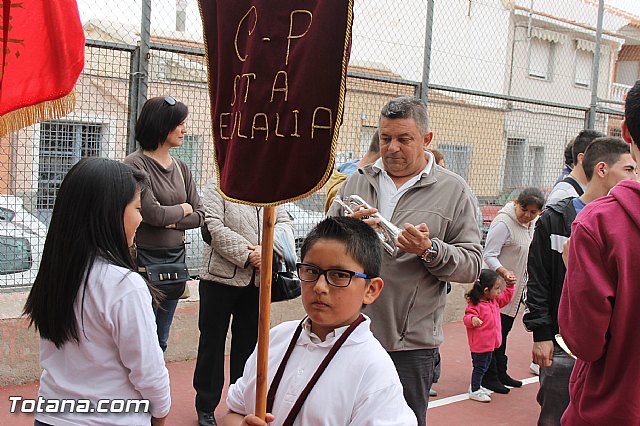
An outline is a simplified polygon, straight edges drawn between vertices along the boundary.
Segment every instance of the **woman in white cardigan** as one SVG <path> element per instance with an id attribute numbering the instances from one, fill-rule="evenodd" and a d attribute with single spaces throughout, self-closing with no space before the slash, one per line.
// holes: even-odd
<path id="1" fill-rule="evenodd" d="M 205 250 L 200 274 L 199 291 L 200 300 L 198 325 L 200 334 L 193 384 L 196 391 L 195 404 L 199 426 L 215 426 L 216 422 L 213 413 L 220 401 L 225 381 L 224 357 L 226 336 L 231 324 L 231 343 L 229 365 L 229 383 L 233 384 L 242 375 L 245 364 L 255 347 L 257 341 L 259 306 L 259 284 L 261 261 L 261 248 L 263 208 L 224 200 L 217 190 L 216 177 L 204 188 L 203 200 L 206 230 L 211 240 Z M 276 227 L 287 227 L 292 234 L 292 221 L 282 206 L 276 206 L 274 222 Z"/>
<path id="2" fill-rule="evenodd" d="M 514 297 L 510 303 L 501 309 L 502 339 L 502 345 L 494 351 L 490 367 L 483 379 L 482 386 L 490 390 L 500 393 L 509 393 L 508 387 L 522 387 L 522 381 L 512 379 L 507 372 L 507 358 L 506 353 L 507 337 L 512 327 L 520 305 L 522 293 L 527 280 L 526 270 L 529 247 L 532 239 L 536 221 L 540 214 L 545 202 L 544 195 L 540 189 L 531 187 L 522 190 L 516 199 L 503 207 L 493 221 L 488 232 L 483 257 L 486 268 L 496 271 L 505 282 L 512 282 L 516 285 Z"/>

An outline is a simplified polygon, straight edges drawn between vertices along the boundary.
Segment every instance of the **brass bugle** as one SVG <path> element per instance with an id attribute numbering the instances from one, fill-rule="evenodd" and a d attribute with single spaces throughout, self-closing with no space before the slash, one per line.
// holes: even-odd
<path id="1" fill-rule="evenodd" d="M 375 230 L 382 243 L 384 248 L 390 255 L 395 256 L 398 250 L 395 241 L 402 230 L 378 213 L 374 213 L 369 217 L 379 219 L 379 225 Z M 342 206 L 344 214 L 352 214 L 358 210 L 363 208 L 367 209 L 371 208 L 365 201 L 363 198 L 357 195 L 350 195 L 343 200 L 339 195 L 335 196 L 334 201 Z"/>

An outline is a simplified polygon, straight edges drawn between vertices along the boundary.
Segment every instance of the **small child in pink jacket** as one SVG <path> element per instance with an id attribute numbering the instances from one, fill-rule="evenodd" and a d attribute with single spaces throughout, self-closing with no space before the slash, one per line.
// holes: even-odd
<path id="1" fill-rule="evenodd" d="M 500 289 L 502 279 L 496 272 L 488 269 L 483 269 L 471 289 L 465 296 L 468 302 L 463 321 L 466 327 L 473 364 L 473 369 L 469 391 L 469 399 L 481 402 L 491 402 L 490 391 L 481 386 L 482 379 L 490 364 L 493 351 L 502 344 L 500 309 L 511 301 L 514 294 L 514 283 L 508 284 L 502 293 Z"/>

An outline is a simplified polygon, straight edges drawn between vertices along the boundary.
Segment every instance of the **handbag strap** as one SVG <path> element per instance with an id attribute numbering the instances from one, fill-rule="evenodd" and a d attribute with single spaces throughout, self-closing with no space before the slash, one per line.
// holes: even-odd
<path id="1" fill-rule="evenodd" d="M 337 352 L 358 325 L 365 321 L 365 318 L 361 313 L 358 318 L 348 327 L 336 341 L 322 361 L 310 380 L 300 394 L 286 418 L 281 426 L 291 426 L 294 422 L 309 394 Z M 297 328 L 274 377 L 267 396 L 267 412 L 271 412 L 274 403 L 277 390 L 284 373 L 285 368 L 302 330 L 304 318 Z"/>
<path id="2" fill-rule="evenodd" d="M 187 194 L 187 202 L 189 198 L 189 193 L 186 187 L 186 182 L 184 178 L 183 172 L 179 164 L 180 163 L 177 163 L 173 157 L 171 157 L 172 161 L 178 172 L 182 181 L 183 185 L 185 189 L 185 193 Z M 183 234 L 183 245 L 187 244 L 186 243 L 186 236 L 187 235 Z"/>
<path id="3" fill-rule="evenodd" d="M 174 165 L 176 167 L 182 181 L 184 187 L 186 192 L 186 181 L 185 181 L 183 172 L 180 166 L 175 160 L 172 156 L 171 158 Z"/>

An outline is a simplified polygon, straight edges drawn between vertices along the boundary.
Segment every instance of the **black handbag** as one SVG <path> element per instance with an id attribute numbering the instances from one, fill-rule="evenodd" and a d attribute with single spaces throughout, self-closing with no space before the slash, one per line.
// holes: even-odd
<path id="1" fill-rule="evenodd" d="M 188 269 L 186 263 L 186 251 L 184 245 L 173 248 L 156 248 L 136 247 L 138 270 L 152 285 L 165 294 L 166 299 L 177 299 L 181 296 L 185 289 L 185 283 L 190 278 Z"/>
<path id="2" fill-rule="evenodd" d="M 301 282 L 295 273 L 287 270 L 283 271 L 278 271 L 280 263 L 277 260 L 274 252 L 274 260 L 272 268 L 273 273 L 272 277 L 271 294 L 271 302 L 276 302 L 294 299 L 301 295 Z"/>

